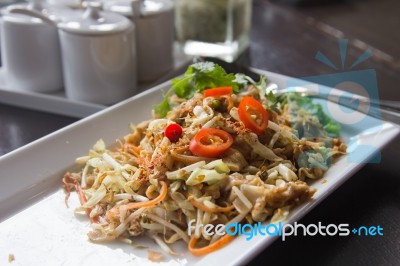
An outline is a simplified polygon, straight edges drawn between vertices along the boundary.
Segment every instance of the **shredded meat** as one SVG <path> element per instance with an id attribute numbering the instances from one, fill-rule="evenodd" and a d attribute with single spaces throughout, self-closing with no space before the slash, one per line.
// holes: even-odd
<path id="1" fill-rule="evenodd" d="M 144 230 L 142 226 L 140 224 L 140 216 L 137 217 L 139 218 L 132 220 L 128 229 L 129 234 L 133 236 L 138 236 L 142 234 L 143 234 Z"/>
<path id="2" fill-rule="evenodd" d="M 304 201 L 312 197 L 316 191 L 315 189 L 311 189 L 307 184 L 301 181 L 294 182 L 290 182 L 286 183 L 284 187 L 275 187 L 266 190 L 265 200 L 266 202 L 266 206 L 276 209 L 285 206 L 295 203 L 299 203 Z"/>
<path id="3" fill-rule="evenodd" d="M 231 148 L 226 152 L 225 153 L 223 159 L 224 163 L 226 163 L 230 169 L 230 170 L 235 172 L 239 172 L 248 165 L 248 163 L 242 154 L 242 153 L 237 150 L 233 148 Z"/>

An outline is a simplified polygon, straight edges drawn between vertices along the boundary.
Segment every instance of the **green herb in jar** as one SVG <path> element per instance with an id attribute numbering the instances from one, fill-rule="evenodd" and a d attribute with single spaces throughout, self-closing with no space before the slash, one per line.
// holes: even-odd
<path id="1" fill-rule="evenodd" d="M 179 41 L 184 42 L 188 40 L 199 41 L 211 43 L 221 43 L 235 40 L 249 31 L 250 25 L 251 0 L 176 0 L 176 22 L 177 36 Z"/>

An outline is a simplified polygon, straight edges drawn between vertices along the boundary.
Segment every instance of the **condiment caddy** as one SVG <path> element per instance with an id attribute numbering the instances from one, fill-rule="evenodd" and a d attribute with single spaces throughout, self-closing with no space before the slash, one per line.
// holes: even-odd
<path id="1" fill-rule="evenodd" d="M 173 69 L 173 6 L 170 0 L 150 0 L 159 6 L 158 10 L 150 12 L 144 1 L 134 0 L 130 1 L 131 15 L 127 17 L 112 11 L 113 5 L 107 5 L 107 10 L 102 10 L 101 2 L 91 1 L 83 2 L 84 9 L 72 9 L 68 7 L 50 5 L 42 0 L 30 0 L 28 4 L 12 5 L 2 9 L 1 27 L 1 46 L 3 66 L 0 71 L 4 86 L 11 90 L 31 93 L 57 91 L 64 87 L 67 98 L 73 101 L 80 101 L 103 105 L 113 104 L 129 97 L 137 92 L 137 80 L 150 82 L 156 80 Z M 149 32 L 158 43 L 157 52 L 152 51 L 151 39 L 144 40 L 146 36 L 145 32 Z M 162 36 L 157 33 L 168 32 Z M 143 39 L 140 43 L 138 37 Z"/>

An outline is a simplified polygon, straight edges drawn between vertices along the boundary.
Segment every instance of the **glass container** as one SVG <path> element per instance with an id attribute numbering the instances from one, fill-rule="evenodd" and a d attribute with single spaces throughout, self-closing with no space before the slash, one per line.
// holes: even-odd
<path id="1" fill-rule="evenodd" d="M 229 62 L 234 61 L 237 57 L 249 44 L 249 32 L 251 25 L 251 12 L 252 0 L 175 0 L 176 7 L 175 20 L 176 32 L 178 41 L 182 44 L 183 49 L 186 54 L 204 56 L 217 57 Z"/>

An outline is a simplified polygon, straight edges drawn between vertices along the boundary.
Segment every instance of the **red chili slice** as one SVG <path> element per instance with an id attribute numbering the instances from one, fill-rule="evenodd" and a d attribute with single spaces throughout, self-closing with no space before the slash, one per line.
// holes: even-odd
<path id="1" fill-rule="evenodd" d="M 238 108 L 238 114 L 240 119 L 244 124 L 248 128 L 258 135 L 262 134 L 268 126 L 269 115 L 265 108 L 263 107 L 259 101 L 250 96 L 245 96 L 241 101 Z"/>
<path id="2" fill-rule="evenodd" d="M 233 93 L 232 87 L 216 87 L 218 88 L 213 88 L 204 90 L 203 93 L 204 97 L 216 97 L 224 95 L 229 95 Z"/>
<path id="3" fill-rule="evenodd" d="M 233 143 L 233 138 L 230 134 L 225 131 L 219 129 L 211 128 L 202 128 L 193 138 L 190 142 L 189 148 L 192 153 L 198 156 L 204 157 L 208 157 L 212 158 L 217 157 L 225 152 Z"/>

